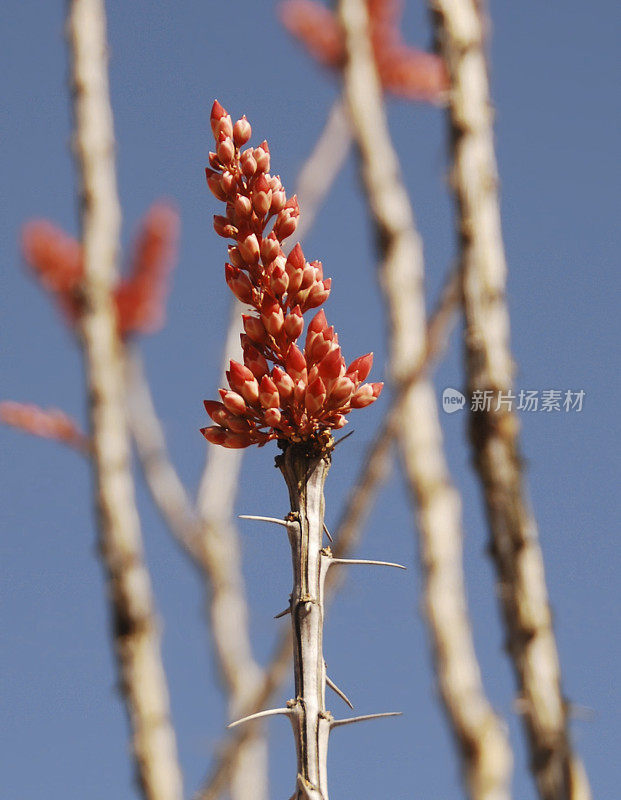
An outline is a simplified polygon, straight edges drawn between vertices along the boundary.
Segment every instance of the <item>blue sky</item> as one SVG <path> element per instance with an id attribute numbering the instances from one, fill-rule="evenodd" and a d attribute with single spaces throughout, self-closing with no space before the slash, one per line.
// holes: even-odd
<path id="1" fill-rule="evenodd" d="M 578 708 L 572 732 L 598 798 L 614 797 L 620 781 L 621 701 L 614 679 L 621 657 L 618 617 L 621 553 L 618 543 L 619 422 L 618 317 L 619 193 L 618 6 L 606 0 L 594 7 L 571 0 L 560 3 L 494 4 L 491 57 L 517 388 L 585 390 L 582 413 L 522 414 L 523 442 L 531 496 L 540 528 L 567 696 Z M 192 490 L 196 488 L 205 454 L 203 398 L 214 396 L 229 298 L 222 278 L 225 247 L 210 225 L 217 206 L 203 182 L 210 141 L 208 112 L 215 96 L 235 115 L 247 114 L 257 139 L 270 141 L 273 168 L 292 192 L 298 170 L 312 147 L 338 89 L 335 79 L 317 68 L 280 29 L 271 3 L 137 2 L 109 5 L 111 73 L 125 242 L 152 199 L 163 196 L 175 199 L 182 217 L 181 251 L 164 331 L 143 341 L 145 360 L 176 465 Z M 7 798 L 133 798 L 124 714 L 116 692 L 90 500 L 90 475 L 80 457 L 54 445 L 2 429 L 0 458 L 2 610 L 0 699 L 5 731 L 1 759 Z M 436 697 L 426 633 L 420 614 L 420 582 L 412 517 L 401 478 L 395 470 L 368 524 L 359 554 L 407 562 L 407 574 L 355 573 L 330 609 L 325 652 L 332 672 L 362 712 L 403 708 L 404 718 L 340 730 L 330 744 L 330 779 L 332 800 L 354 796 L 454 800 L 462 796 L 451 742 Z M 1 308 L 0 397 L 58 407 L 84 419 L 81 362 L 69 333 L 22 267 L 18 247 L 20 225 L 31 217 L 48 217 L 71 232 L 77 231 L 63 32 L 64 4 L 6 1 L 0 12 L 0 73 L 4 100 L 0 131 L 3 184 L 0 194 Z M 226 718 L 204 623 L 202 586 L 164 530 L 139 479 L 138 490 L 147 553 L 163 625 L 163 646 L 188 793 L 198 787 Z M 351 157 L 304 245 L 307 258 L 319 258 L 335 282 L 328 306 L 348 358 L 374 349 L 380 376 L 385 349 L 384 320 L 375 277 L 373 238 Z M 443 417 L 450 463 L 465 505 L 465 561 L 476 642 L 488 694 L 509 725 L 516 751 L 515 798 L 533 800 L 498 617 L 478 488 L 470 470 L 463 412 Z M 428 294 L 431 303 L 455 254 L 451 205 L 447 193 L 445 129 L 442 111 L 390 99 L 389 120 L 425 243 Z M 289 558 L 283 538 L 243 524 L 244 562 L 252 604 L 252 634 L 258 657 L 267 657 L 278 623 L 271 620 L 289 594 Z M 285 514 L 286 493 L 268 447 L 247 454 L 238 512 Z M 385 399 L 355 420 L 356 433 L 335 460 L 327 486 L 327 521 L 334 522 L 356 466 L 386 405 Z M 290 796 L 294 773 L 293 742 L 286 722 L 270 721 L 272 798 Z M 458 330 L 436 380 L 437 390 L 464 385 Z M 406 39 L 425 47 L 431 37 L 423 3 L 410 2 L 403 22 Z"/>

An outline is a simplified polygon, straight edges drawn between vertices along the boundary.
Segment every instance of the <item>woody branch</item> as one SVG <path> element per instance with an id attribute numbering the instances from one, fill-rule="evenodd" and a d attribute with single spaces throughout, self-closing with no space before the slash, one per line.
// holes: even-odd
<path id="1" fill-rule="evenodd" d="M 444 453 L 435 397 L 431 384 L 423 379 L 410 387 L 402 400 L 400 438 L 405 474 L 418 507 L 418 523 L 425 590 L 425 609 L 433 642 L 440 689 L 450 725 L 459 748 L 468 791 L 472 798 L 489 800 L 509 797 L 510 749 L 503 729 L 485 696 L 472 638 L 463 578 L 461 505 L 459 495 L 452 485 Z M 363 0 L 341 0 L 338 6 L 348 56 L 344 71 L 344 88 L 360 158 L 363 181 L 381 247 L 380 278 L 387 302 L 390 320 L 392 376 L 399 385 L 418 361 L 425 347 L 426 321 L 424 302 L 422 245 L 386 124 L 379 82 L 374 65 L 368 33 L 367 7 Z"/>
<path id="2" fill-rule="evenodd" d="M 492 541 L 491 551 L 496 568 L 501 604 L 508 638 L 507 647 L 515 669 L 531 758 L 531 766 L 542 800 L 584 800 L 591 795 L 582 765 L 572 750 L 568 727 L 567 705 L 562 693 L 559 659 L 553 629 L 536 523 L 526 496 L 518 436 L 519 425 L 515 414 L 503 405 L 471 414 L 470 437 L 483 494 Z M 463 298 L 466 324 L 465 345 L 468 391 L 509 393 L 513 384 L 513 363 L 509 341 L 509 314 L 505 297 L 506 269 L 499 208 L 497 168 L 493 140 L 493 116 L 484 46 L 484 23 L 479 4 L 474 1 L 432 0 L 431 5 L 439 42 L 451 77 L 449 112 L 452 165 L 452 185 L 457 206 L 457 228 L 463 272 Z"/>
<path id="3" fill-rule="evenodd" d="M 71 50 L 75 129 L 74 145 L 80 178 L 81 223 L 84 261 L 84 276 L 81 288 L 83 307 L 80 329 L 88 385 L 100 551 L 107 578 L 120 682 L 132 730 L 132 743 L 138 781 L 146 800 L 182 800 L 182 785 L 170 715 L 166 682 L 159 649 L 159 639 L 149 577 L 142 556 L 142 545 L 129 462 L 129 446 L 124 414 L 124 393 L 121 352 L 112 295 L 117 268 L 120 218 L 114 163 L 114 142 L 106 66 L 105 12 L 101 0 L 75 0 L 69 5 L 68 36 Z"/>

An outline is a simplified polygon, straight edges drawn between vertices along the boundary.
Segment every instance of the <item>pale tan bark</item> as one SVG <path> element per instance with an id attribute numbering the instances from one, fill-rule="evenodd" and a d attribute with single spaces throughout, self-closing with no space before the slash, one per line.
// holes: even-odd
<path id="1" fill-rule="evenodd" d="M 460 752 L 469 795 L 478 800 L 506 800 L 509 796 L 509 780 L 512 759 L 505 731 L 484 694 L 467 611 L 462 564 L 462 528 L 460 498 L 451 481 L 442 446 L 442 435 L 432 384 L 422 379 L 409 389 L 402 405 L 400 441 L 406 477 L 418 507 L 418 523 L 425 589 L 425 606 L 435 652 L 436 670 L 447 715 Z M 359 149 L 363 179 L 383 258 L 379 275 L 389 309 L 392 376 L 398 384 L 420 360 L 425 347 L 426 315 L 424 306 L 422 245 L 386 124 L 381 94 L 368 35 L 367 9 L 363 0 L 340 0 L 339 17 L 345 33 L 347 61 L 344 71 L 344 87 L 355 139 Z"/>
<path id="2" fill-rule="evenodd" d="M 120 216 L 115 177 L 113 124 L 108 91 L 105 13 L 102 0 L 74 0 L 69 6 L 68 35 L 72 59 L 75 129 L 74 146 L 80 178 L 81 228 L 84 259 L 83 302 L 80 329 L 87 378 L 99 533 L 99 547 L 106 574 L 120 683 L 132 730 L 132 745 L 138 779 L 143 795 L 149 800 L 182 800 L 182 784 L 170 714 L 167 686 L 161 658 L 158 627 L 148 572 L 143 560 L 141 536 L 129 459 L 129 445 L 124 410 L 124 389 L 121 344 L 119 340 L 112 292 L 117 276 Z"/>
<path id="3" fill-rule="evenodd" d="M 588 800 L 590 792 L 584 770 L 572 751 L 568 728 L 567 704 L 562 693 L 559 659 L 552 624 L 537 528 L 525 491 L 518 437 L 519 426 L 516 415 L 503 404 L 497 411 L 494 403 L 489 410 L 471 414 L 470 428 L 475 464 L 480 477 L 492 540 L 492 554 L 497 570 L 500 599 L 508 635 L 508 650 L 515 667 L 531 758 L 531 765 L 542 800 Z M 450 111 L 452 154 L 452 184 L 458 207 L 457 223 L 463 269 L 466 359 L 469 392 L 491 390 L 495 397 L 512 389 L 514 368 L 509 343 L 509 315 L 505 297 L 506 266 L 500 219 L 497 170 L 493 137 L 493 119 L 484 46 L 484 27 L 479 5 L 473 0 L 435 0 L 431 2 L 439 41 L 451 78 Z"/>

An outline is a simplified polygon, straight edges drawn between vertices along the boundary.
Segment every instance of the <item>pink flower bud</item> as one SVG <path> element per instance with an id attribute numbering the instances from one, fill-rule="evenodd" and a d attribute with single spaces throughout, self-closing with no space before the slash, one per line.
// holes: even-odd
<path id="1" fill-rule="evenodd" d="M 268 333 L 275 337 L 279 334 L 283 327 L 284 323 L 284 315 L 282 307 L 276 301 L 272 301 L 267 297 L 265 297 L 261 307 L 261 319 Z"/>
<path id="2" fill-rule="evenodd" d="M 248 178 L 255 174 L 258 166 L 253 154 L 252 147 L 243 152 L 240 158 L 241 169 L 244 175 Z"/>
<path id="3" fill-rule="evenodd" d="M 218 157 L 222 164 L 230 164 L 234 157 L 235 153 L 234 145 L 232 139 L 221 134 L 221 137 L 216 149 Z"/>
<path id="4" fill-rule="evenodd" d="M 269 367 L 266 359 L 253 345 L 247 345 L 244 349 L 244 363 L 257 379 L 258 380 L 267 374 Z"/>
<path id="5" fill-rule="evenodd" d="M 259 386 L 258 382 L 252 373 L 250 373 L 251 379 L 246 379 L 241 387 L 240 393 L 248 404 L 254 404 L 258 402 L 259 396 Z"/>
<path id="6" fill-rule="evenodd" d="M 361 382 L 365 380 L 369 374 L 371 370 L 373 362 L 373 353 L 369 353 L 353 360 L 345 373 L 353 380 L 357 382 Z"/>
<path id="7" fill-rule="evenodd" d="M 206 167 L 206 176 L 208 185 L 210 190 L 219 201 L 226 201 L 227 197 L 221 186 L 221 174 Z"/>
<path id="8" fill-rule="evenodd" d="M 284 268 L 276 263 L 270 275 L 270 286 L 275 295 L 283 295 L 287 290 L 289 282 L 288 276 Z"/>
<path id="9" fill-rule="evenodd" d="M 261 256 L 264 264 L 268 264 L 275 260 L 281 253 L 280 245 L 274 234 L 270 233 L 268 237 L 262 239 L 260 248 Z"/>
<path id="10" fill-rule="evenodd" d="M 215 170 L 222 170 L 222 165 L 221 165 L 216 153 L 210 151 L 208 155 L 209 165 Z"/>
<path id="11" fill-rule="evenodd" d="M 277 408 L 280 404 L 280 399 L 278 390 L 273 380 L 268 375 L 263 375 L 259 388 L 259 401 L 264 409 L 273 408 Z"/>
<path id="12" fill-rule="evenodd" d="M 288 349 L 285 361 L 286 371 L 294 381 L 307 381 L 307 374 L 306 361 L 304 355 L 295 344 L 291 344 Z"/>
<path id="13" fill-rule="evenodd" d="M 219 419 L 214 418 L 219 415 L 221 411 L 226 411 L 225 406 L 221 402 L 205 400 L 204 405 L 207 412 L 211 419 L 220 424 Z"/>
<path id="14" fill-rule="evenodd" d="M 212 132 L 216 137 L 221 118 L 227 117 L 227 112 L 221 104 L 215 99 L 210 113 L 210 120 Z"/>
<path id="15" fill-rule="evenodd" d="M 284 208 L 287 199 L 286 194 L 284 190 L 272 190 L 272 197 L 270 209 L 270 214 L 277 214 Z"/>
<path id="16" fill-rule="evenodd" d="M 346 425 L 347 421 L 346 417 L 342 414 L 337 414 L 333 416 L 332 429 L 340 429 Z"/>
<path id="17" fill-rule="evenodd" d="M 352 408 L 363 408 L 373 403 L 377 398 L 381 392 L 384 383 L 367 383 L 359 387 L 351 399 L 351 404 Z"/>
<path id="18" fill-rule="evenodd" d="M 251 216 L 252 212 L 252 204 L 249 198 L 243 195 L 238 195 L 235 200 L 234 206 L 236 215 L 243 219 L 247 219 Z"/>
<path id="19" fill-rule="evenodd" d="M 263 419 L 266 425 L 273 427 L 280 425 L 282 419 L 282 415 L 281 411 L 277 408 L 268 408 L 263 415 Z"/>
<path id="20" fill-rule="evenodd" d="M 307 291 L 302 306 L 304 312 L 312 308 L 315 308 L 324 303 L 328 298 L 330 293 L 331 279 L 327 279 L 320 283 L 316 283 Z"/>
<path id="21" fill-rule="evenodd" d="M 222 176 L 221 181 L 221 185 L 223 190 L 228 198 L 234 197 L 237 191 L 237 182 L 236 178 L 232 173 L 227 171 Z"/>
<path id="22" fill-rule="evenodd" d="M 249 410 L 242 396 L 235 391 L 228 391 L 221 388 L 219 391 L 223 404 L 232 414 L 241 415 L 246 414 Z"/>
<path id="23" fill-rule="evenodd" d="M 270 159 L 269 150 L 267 149 L 267 142 L 263 142 L 261 146 L 254 148 L 253 155 L 257 165 L 257 170 L 264 173 L 269 172 L 270 166 Z"/>
<path id="24" fill-rule="evenodd" d="M 328 327 L 327 319 L 323 309 L 315 314 L 308 327 L 308 334 L 312 333 L 310 332 L 316 333 L 325 331 Z"/>
<path id="25" fill-rule="evenodd" d="M 355 386 L 353 382 L 349 377 L 343 376 L 336 378 L 330 390 L 330 402 L 336 405 L 344 405 L 350 398 L 355 390 Z"/>
<path id="26" fill-rule="evenodd" d="M 242 118 L 237 120 L 233 128 L 233 136 L 235 145 L 239 148 L 247 143 L 251 136 L 252 131 L 250 123 L 249 123 L 244 115 Z"/>
<path id="27" fill-rule="evenodd" d="M 297 227 L 299 215 L 299 207 L 295 195 L 285 205 L 278 215 L 273 229 L 278 239 L 282 241 L 294 233 Z"/>
<path id="28" fill-rule="evenodd" d="M 310 262 L 312 267 L 314 268 L 315 274 L 315 281 L 323 281 L 323 269 L 322 262 L 317 260 L 313 260 L 315 261 Z"/>
<path id="29" fill-rule="evenodd" d="M 254 379 L 252 372 L 246 367 L 238 362 L 231 360 L 229 371 L 227 372 L 227 376 L 230 385 L 233 390 L 240 393 L 244 383 Z"/>
<path id="30" fill-rule="evenodd" d="M 224 442 L 226 437 L 226 431 L 222 428 L 218 426 L 209 426 L 211 427 L 201 428 L 200 431 L 203 435 L 210 443 L 224 446 Z"/>
<path id="31" fill-rule="evenodd" d="M 336 346 L 328 352 L 328 353 L 321 361 L 318 366 L 320 376 L 325 380 L 334 380 L 339 377 L 341 373 L 342 359 L 340 347 Z"/>
<path id="32" fill-rule="evenodd" d="M 251 304 L 253 297 L 253 286 L 247 275 L 238 268 L 230 264 L 225 264 L 225 277 L 227 284 L 234 295 L 243 303 Z"/>
<path id="33" fill-rule="evenodd" d="M 260 254 L 260 247 L 257 237 L 253 232 L 238 240 L 238 245 L 239 251 L 242 257 L 247 264 L 254 264 L 258 263 Z"/>
<path id="34" fill-rule="evenodd" d="M 284 323 L 285 334 L 290 341 L 296 340 L 302 333 L 304 324 L 302 314 L 299 306 L 296 305 L 286 317 Z"/>
<path id="35" fill-rule="evenodd" d="M 324 288 L 324 282 L 317 282 L 311 287 L 305 304 L 305 310 L 318 307 L 326 301 L 329 295 L 329 289 Z"/>
<path id="36" fill-rule="evenodd" d="M 244 448 L 253 443 L 253 436 L 249 433 L 236 433 L 229 431 L 224 431 L 224 437 L 222 442 L 217 442 L 227 448 L 234 449 L 239 449 Z"/>
<path id="37" fill-rule="evenodd" d="M 214 229 L 217 234 L 225 238 L 232 238 L 238 235 L 238 229 L 227 220 L 227 218 L 220 215 L 214 215 Z"/>
<path id="38" fill-rule="evenodd" d="M 303 402 L 305 397 L 306 390 L 307 384 L 306 380 L 299 379 L 294 385 L 293 400 L 294 404 L 299 404 Z"/>
<path id="39" fill-rule="evenodd" d="M 290 375 L 285 372 L 279 367 L 275 366 L 272 371 L 272 378 L 279 392 L 282 402 L 286 401 L 290 397 L 294 390 L 294 382 Z"/>
<path id="40" fill-rule="evenodd" d="M 305 407 L 310 414 L 316 414 L 322 407 L 326 398 L 326 388 L 320 377 L 318 377 L 311 383 L 307 387 L 305 395 Z"/>
<path id="41" fill-rule="evenodd" d="M 238 248 L 234 246 L 229 246 L 228 251 L 229 259 L 232 265 L 239 268 L 242 267 L 247 267 L 240 253 Z"/>
<path id="42" fill-rule="evenodd" d="M 266 345 L 269 341 L 268 335 L 264 324 L 262 320 L 252 316 L 246 315 L 242 315 L 243 325 L 245 332 L 252 341 L 261 345 Z"/>
<path id="43" fill-rule="evenodd" d="M 254 209 L 257 215 L 261 218 L 265 216 L 270 210 L 272 198 L 272 192 L 271 189 L 266 192 L 261 191 L 257 192 L 253 192 L 252 203 Z"/>

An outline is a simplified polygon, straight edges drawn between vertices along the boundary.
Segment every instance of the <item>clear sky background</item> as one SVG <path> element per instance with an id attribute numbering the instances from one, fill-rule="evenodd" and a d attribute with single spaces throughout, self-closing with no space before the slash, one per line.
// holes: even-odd
<path id="1" fill-rule="evenodd" d="M 571 729 L 599 800 L 619 796 L 621 729 L 619 602 L 619 291 L 619 9 L 612 1 L 493 4 L 492 62 L 498 151 L 518 388 L 585 390 L 582 413 L 523 414 L 523 447 L 544 554 L 567 695 L 578 708 Z M 125 242 L 151 201 L 162 196 L 175 199 L 182 217 L 181 251 L 164 331 L 143 341 L 147 367 L 174 459 L 189 487 L 196 489 L 205 454 L 203 398 L 214 397 L 229 298 L 223 279 L 224 245 L 210 224 L 218 205 L 205 186 L 203 170 L 211 142 L 208 113 L 215 96 L 236 116 L 247 114 L 257 139 L 270 141 L 273 167 L 291 191 L 339 87 L 279 27 L 272 2 L 171 2 L 108 3 L 111 73 Z M 89 472 L 81 458 L 57 445 L 0 429 L 1 626 L 2 797 L 8 800 L 134 798 L 124 711 L 116 693 L 100 564 L 96 561 Z M 420 613 L 420 581 L 412 518 L 402 480 L 395 471 L 368 524 L 359 554 L 407 562 L 409 572 L 356 571 L 329 611 L 325 650 L 331 671 L 362 713 L 403 708 L 404 718 L 343 729 L 330 742 L 331 798 L 454 800 L 462 796 L 453 749 L 436 696 L 427 636 Z M 74 234 L 77 229 L 63 31 L 64 3 L 5 0 L 0 11 L 0 79 L 2 86 L 0 225 L 1 307 L 0 397 L 58 407 L 85 419 L 80 356 L 52 305 L 21 267 L 18 244 L 20 226 L 31 217 L 47 217 Z M 163 626 L 163 646 L 187 794 L 199 787 L 226 718 L 205 626 L 202 586 L 159 521 L 141 482 L 137 483 L 147 552 Z M 304 246 L 307 258 L 319 258 L 335 282 L 327 313 L 336 324 L 347 358 L 375 349 L 379 379 L 385 351 L 384 322 L 376 281 L 372 235 L 351 156 Z M 513 700 L 514 684 L 503 648 L 477 485 L 470 470 L 463 412 L 443 419 L 451 468 L 465 500 L 465 560 L 476 641 L 488 694 L 509 725 L 516 751 L 515 799 L 534 799 Z M 389 99 L 389 119 L 425 243 L 428 294 L 431 303 L 455 254 L 451 205 L 447 194 L 445 128 L 442 111 Z M 243 523 L 244 561 L 251 598 L 252 636 L 259 659 L 267 657 L 290 587 L 289 554 L 282 535 Z M 238 511 L 282 516 L 287 510 L 286 492 L 269 447 L 247 454 Z M 355 420 L 356 435 L 337 454 L 327 487 L 327 524 L 335 522 L 343 496 L 387 402 L 385 398 Z M 271 720 L 271 798 L 290 797 L 295 769 L 292 736 L 286 721 Z M 431 37 L 424 4 L 411 1 L 404 19 L 405 37 L 426 47 Z M 463 386 L 459 330 L 436 380 L 437 389 Z M 334 712 L 345 713 L 337 698 L 329 698 Z"/>

